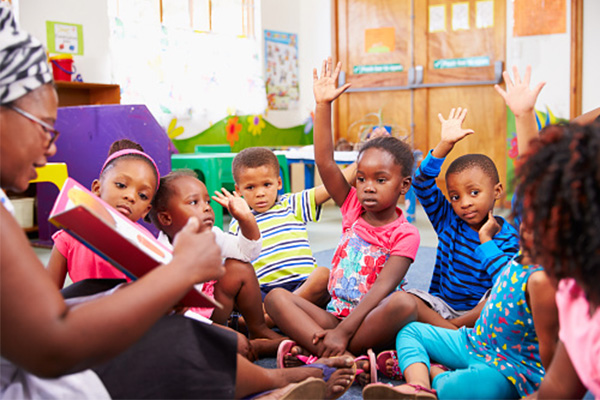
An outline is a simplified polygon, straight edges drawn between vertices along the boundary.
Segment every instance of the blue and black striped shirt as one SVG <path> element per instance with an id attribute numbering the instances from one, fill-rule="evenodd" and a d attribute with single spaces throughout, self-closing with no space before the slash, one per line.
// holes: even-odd
<path id="1" fill-rule="evenodd" d="M 442 299 L 457 311 L 469 310 L 475 307 L 485 293 L 493 284 L 499 273 L 519 250 L 519 238 L 517 230 L 504 219 L 501 230 L 488 242 L 481 244 L 478 233 L 469 227 L 454 211 L 450 203 L 437 186 L 435 180 L 440 172 L 444 159 L 435 158 L 430 151 L 415 173 L 413 185 L 417 197 L 424 208 L 438 236 L 438 246 L 435 266 L 429 292 Z"/>

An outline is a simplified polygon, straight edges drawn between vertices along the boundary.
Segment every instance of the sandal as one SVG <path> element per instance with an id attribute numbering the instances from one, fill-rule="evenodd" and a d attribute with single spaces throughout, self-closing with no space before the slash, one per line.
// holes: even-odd
<path id="1" fill-rule="evenodd" d="M 401 371 L 398 363 L 397 354 L 396 350 L 388 350 L 380 353 L 377 357 L 376 361 L 377 369 L 385 376 L 393 380 L 403 380 L 404 378 Z M 388 373 L 387 362 L 389 359 L 393 359 L 392 373 Z"/>
<path id="2" fill-rule="evenodd" d="M 325 397 L 327 385 L 323 379 L 311 377 L 297 383 L 293 383 L 281 388 L 259 393 L 253 396 L 247 397 L 244 399 L 263 400 L 292 400 L 315 399 L 320 399 Z"/>
<path id="3" fill-rule="evenodd" d="M 420 399 L 437 400 L 437 392 L 433 389 L 426 388 L 420 385 L 407 383 L 399 386 L 393 386 L 389 384 L 378 383 L 368 385 L 364 388 L 362 393 L 365 400 L 386 399 Z"/>
<path id="4" fill-rule="evenodd" d="M 293 347 L 297 346 L 297 342 L 287 339 L 289 340 L 283 340 L 278 347 L 276 362 L 277 362 L 277 368 L 286 368 L 284 363 L 286 355 L 291 355 L 291 351 Z M 299 354 L 294 356 L 302 363 L 306 365 L 313 363 L 319 358 L 313 355 L 308 356 Z"/>
<path id="5" fill-rule="evenodd" d="M 369 361 L 369 369 L 370 379 L 369 383 L 377 383 L 377 364 L 375 355 L 371 348 L 367 350 L 367 355 L 363 355 L 356 358 L 354 361 L 357 366 L 358 367 L 358 361 L 365 360 Z M 366 371 L 357 367 L 356 375 L 357 377 L 361 374 L 366 372 Z"/>

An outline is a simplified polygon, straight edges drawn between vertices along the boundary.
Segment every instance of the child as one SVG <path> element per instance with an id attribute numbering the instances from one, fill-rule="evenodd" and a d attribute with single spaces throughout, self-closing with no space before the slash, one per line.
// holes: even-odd
<path id="1" fill-rule="evenodd" d="M 262 302 L 259 286 L 253 269 L 249 262 L 259 255 L 262 244 L 261 235 L 255 220 L 245 201 L 237 195 L 232 195 L 225 190 L 213 198 L 228 210 L 240 224 L 241 235 L 235 236 L 227 234 L 214 225 L 214 213 L 210 205 L 210 197 L 205 186 L 192 170 L 176 170 L 161 178 L 160 187 L 153 201 L 153 207 L 149 215 L 150 219 L 155 226 L 161 230 L 159 237 L 167 246 L 171 246 L 175 236 L 183 227 L 191 216 L 195 216 L 208 227 L 212 229 L 223 256 L 226 273 L 220 280 L 204 283 L 203 292 L 219 301 L 224 307 L 220 309 L 195 309 L 191 310 L 222 325 L 226 324 L 229 316 L 235 304 L 245 317 L 250 338 L 284 338 L 267 328 L 262 311 Z"/>
<path id="2" fill-rule="evenodd" d="M 158 187 L 160 175 L 155 163 L 150 156 L 143 152 L 143 148 L 138 144 L 127 139 L 123 139 L 114 142 L 111 146 L 108 157 L 102 167 L 99 178 L 93 181 L 91 191 L 122 214 L 133 222 L 145 217 L 151 208 L 151 201 Z M 54 244 L 48 264 L 47 269 L 58 288 L 63 288 L 67 272 L 74 283 L 85 279 L 96 278 L 130 279 L 125 275 L 85 246 L 61 229 L 53 235 Z"/>
<path id="3" fill-rule="evenodd" d="M 600 221 L 600 122 L 596 121 L 585 125 L 574 124 L 549 126 L 541 131 L 539 139 L 531 143 L 531 149 L 524 163 L 518 170 L 519 184 L 517 195 L 523 200 L 523 226 L 533 234 L 523 244 L 544 267 L 551 279 L 559 282 L 556 297 L 560 324 L 559 341 L 555 355 L 539 390 L 537 398 L 582 398 L 587 388 L 597 399 L 600 395 L 600 375 L 598 367 L 600 358 L 600 261 L 599 253 L 600 243 L 598 232 Z"/>
<path id="4" fill-rule="evenodd" d="M 315 125 L 315 159 L 326 188 L 342 211 L 344 233 L 334 256 L 328 288 L 332 298 L 325 311 L 301 298 L 283 290 L 273 290 L 265 300 L 265 307 L 279 328 L 309 353 L 321 356 L 332 356 L 344 354 L 362 354 L 371 347 L 383 347 L 392 342 L 398 329 L 414 319 L 413 310 L 403 307 L 398 301 L 397 290 L 416 254 L 419 243 L 418 229 L 408 223 L 402 211 L 397 205 L 398 199 L 410 188 L 413 157 L 411 149 L 404 143 L 390 136 L 373 139 L 363 145 L 357 158 L 356 189 L 349 184 L 334 162 L 331 126 L 331 103 L 350 86 L 335 87 L 341 67 L 341 62 L 333 72 L 330 60 L 324 61 L 321 78 L 314 70 L 314 93 L 316 102 Z"/>
<path id="5" fill-rule="evenodd" d="M 479 154 L 471 154 L 457 158 L 449 167 L 446 173 L 446 184 L 450 201 L 446 200 L 435 182 L 445 158 L 456 143 L 474 132 L 461 126 L 466 116 L 467 109 L 451 110 L 448 120 L 439 115 L 442 125 L 441 140 L 422 162 L 416 172 L 413 185 L 417 197 L 427 213 L 439 238 L 436 262 L 429 292 L 415 289 L 406 290 L 417 304 L 417 320 L 442 327 L 455 328 L 464 325 L 472 326 L 483 305 L 482 300 L 500 271 L 518 251 L 518 232 L 504 218 L 493 215 L 494 202 L 502 196 L 503 188 L 493 161 L 486 156 Z"/>
<path id="6" fill-rule="evenodd" d="M 329 269 L 325 267 L 318 267 L 312 254 L 306 228 L 307 222 L 320 220 L 321 206 L 330 197 L 323 185 L 297 193 L 278 196 L 278 191 L 282 186 L 277 158 L 270 149 L 255 147 L 242 150 L 234 159 L 232 166 L 236 192 L 242 195 L 252 210 L 257 222 L 263 238 L 263 247 L 259 256 L 252 262 L 264 297 L 272 288 L 282 288 L 293 292 L 315 304 L 325 305 L 328 300 L 326 287 L 329 276 Z M 239 222 L 233 218 L 229 231 L 237 235 L 240 230 Z M 354 165 L 350 165 L 342 172 L 349 178 L 354 174 Z"/>
<path id="7" fill-rule="evenodd" d="M 555 350 L 558 331 L 558 318 L 554 298 L 555 290 L 541 266 L 532 265 L 531 253 L 521 246 L 522 251 L 505 266 L 495 282 L 481 315 L 473 328 L 462 327 L 459 331 L 440 328 L 417 322 L 409 324 L 397 336 L 398 364 L 408 383 L 394 388 L 380 385 L 371 385 L 364 389 L 364 398 L 399 398 L 411 396 L 426 398 L 481 398 L 515 398 L 529 396 L 538 389 L 544 377 L 544 367 L 548 367 Z M 529 67 L 522 83 L 515 68 L 515 84 L 506 72 L 504 76 L 509 92 L 499 91 L 517 118 L 517 136 L 519 144 L 519 156 L 527 148 L 532 128 L 527 116 L 532 116 L 535 130 L 534 105 L 543 84 L 539 84 L 533 91 L 528 89 L 530 72 Z M 453 370 L 441 369 L 430 362 L 430 358 Z M 531 236 L 531 231 L 522 230 L 524 240 Z M 388 362 L 388 375 L 393 370 Z"/>

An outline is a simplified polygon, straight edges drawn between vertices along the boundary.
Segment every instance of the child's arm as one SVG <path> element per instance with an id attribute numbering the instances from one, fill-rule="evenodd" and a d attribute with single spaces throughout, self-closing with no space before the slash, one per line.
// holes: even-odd
<path id="1" fill-rule="evenodd" d="M 329 57 L 322 65 L 321 77 L 319 79 L 316 67 L 313 72 L 313 88 L 316 105 L 314 131 L 315 161 L 327 192 L 330 193 L 333 199 L 337 205 L 341 206 L 344 202 L 349 192 L 351 187 L 334 160 L 334 149 L 331 125 L 331 104 L 338 97 L 351 85 L 348 83 L 337 89 L 337 79 L 341 69 L 341 62 L 338 63 L 334 71 L 332 71 L 332 61 Z"/>
<path id="2" fill-rule="evenodd" d="M 545 368 L 549 368 L 551 362 L 555 352 L 557 343 L 559 339 L 558 334 L 559 327 L 558 312 L 555 301 L 555 296 L 556 292 L 548 277 L 544 271 L 534 272 L 528 279 L 527 284 L 528 303 L 531 309 L 533 319 L 535 328 L 539 342 L 539 350 L 542 363 Z"/>
<path id="3" fill-rule="evenodd" d="M 598 107 L 579 116 L 570 121 L 576 123 L 580 125 L 585 125 L 595 121 L 599 116 L 600 118 L 600 107 Z"/>
<path id="4" fill-rule="evenodd" d="M 510 261 L 519 250 L 518 238 L 515 232 L 513 239 L 502 240 L 496 243 L 493 239 L 496 234 L 501 231 L 502 227 L 491 211 L 489 211 L 488 218 L 479 231 L 479 236 L 481 244 L 475 248 L 475 254 L 481 262 L 494 282 L 501 271 Z"/>
<path id="5" fill-rule="evenodd" d="M 321 205 L 331 198 L 324 185 L 320 185 L 315 188 L 315 201 L 317 206 Z M 341 171 L 347 181 L 351 184 L 355 181 L 356 165 L 356 161 L 343 169 Z"/>
<path id="6" fill-rule="evenodd" d="M 59 290 L 63 288 L 66 277 L 68 271 L 67 260 L 58 250 L 55 245 L 52 249 L 49 261 L 46 269 L 55 283 Z"/>
<path id="7" fill-rule="evenodd" d="M 258 240 L 261 236 L 259 228 L 256 222 L 255 218 L 246 202 L 237 192 L 231 193 L 224 188 L 223 187 L 221 192 L 217 191 L 211 198 L 228 210 L 232 216 L 234 218 L 238 221 L 241 233 L 245 237 L 250 240 Z"/>
<path id="8" fill-rule="evenodd" d="M 506 92 L 498 85 L 493 86 L 502 97 L 507 105 L 515 116 L 515 122 L 519 156 L 526 154 L 529 149 L 531 140 L 537 137 L 538 133 L 534 107 L 538 96 L 541 90 L 544 86 L 545 82 L 538 83 L 533 89 L 529 89 L 531 73 L 531 66 L 527 66 L 523 80 L 521 80 L 517 67 L 513 65 L 514 84 L 510 77 L 510 74 L 506 71 L 503 72 L 503 76 L 506 83 Z"/>
<path id="9" fill-rule="evenodd" d="M 369 313 L 400 284 L 412 262 L 412 260 L 406 257 L 392 255 L 388 259 L 373 285 L 366 295 L 348 316 L 340 322 L 336 328 L 316 333 L 314 336 L 313 342 L 323 341 L 324 349 L 321 356 L 326 357 L 343 354 L 346 350 L 349 342 Z"/>
<path id="10" fill-rule="evenodd" d="M 458 109 L 451 109 L 448 119 L 444 119 L 441 113 L 437 115 L 442 125 L 441 134 L 441 139 L 432 152 L 433 156 L 440 159 L 445 157 L 450 153 L 454 146 L 454 145 L 467 136 L 475 132 L 471 129 L 462 129 L 462 124 L 467 114 L 467 108 L 463 109 L 459 107 Z"/>
<path id="11" fill-rule="evenodd" d="M 563 343 L 559 340 L 556 351 L 551 363 L 550 367 L 546 370 L 546 374 L 537 393 L 537 399 L 582 399 L 587 390 L 582 383 L 573 366 L 571 360 Z"/>

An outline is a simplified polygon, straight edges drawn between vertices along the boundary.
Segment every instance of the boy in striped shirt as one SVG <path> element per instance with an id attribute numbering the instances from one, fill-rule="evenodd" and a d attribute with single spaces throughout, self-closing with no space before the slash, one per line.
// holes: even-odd
<path id="1" fill-rule="evenodd" d="M 269 291 L 277 287 L 284 288 L 297 294 L 316 304 L 325 305 L 328 300 L 327 284 L 329 277 L 329 268 L 317 266 L 310 247 L 306 225 L 310 221 L 319 221 L 321 213 L 321 205 L 330 198 L 323 185 L 296 193 L 277 195 L 283 184 L 279 174 L 279 163 L 274 153 L 269 148 L 253 147 L 242 150 L 233 160 L 232 169 L 237 193 L 241 194 L 251 208 L 259 227 L 263 240 L 261 253 L 252 263 L 256 272 L 264 298 Z M 239 231 L 239 223 L 234 219 L 230 225 L 230 232 L 237 235 Z M 353 176 L 354 164 L 343 170 L 346 177 Z"/>
<path id="2" fill-rule="evenodd" d="M 501 269 L 506 265 L 519 249 L 519 239 L 517 230 L 502 217 L 493 215 L 493 207 L 504 191 L 496 167 L 490 158 L 481 154 L 470 154 L 457 158 L 449 167 L 446 173 L 446 182 L 449 202 L 434 181 L 439 175 L 444 159 L 451 151 L 456 143 L 475 131 L 461 128 L 468 110 L 459 108 L 451 110 L 448 120 L 438 115 L 442 125 L 441 140 L 422 162 L 415 173 L 413 185 L 416 195 L 423 206 L 438 236 L 438 244 L 436 262 L 430 287 L 428 292 L 413 289 L 407 290 L 417 300 L 418 320 L 440 326 L 450 328 L 472 325 L 479 315 L 486 293 L 492 286 Z"/>

